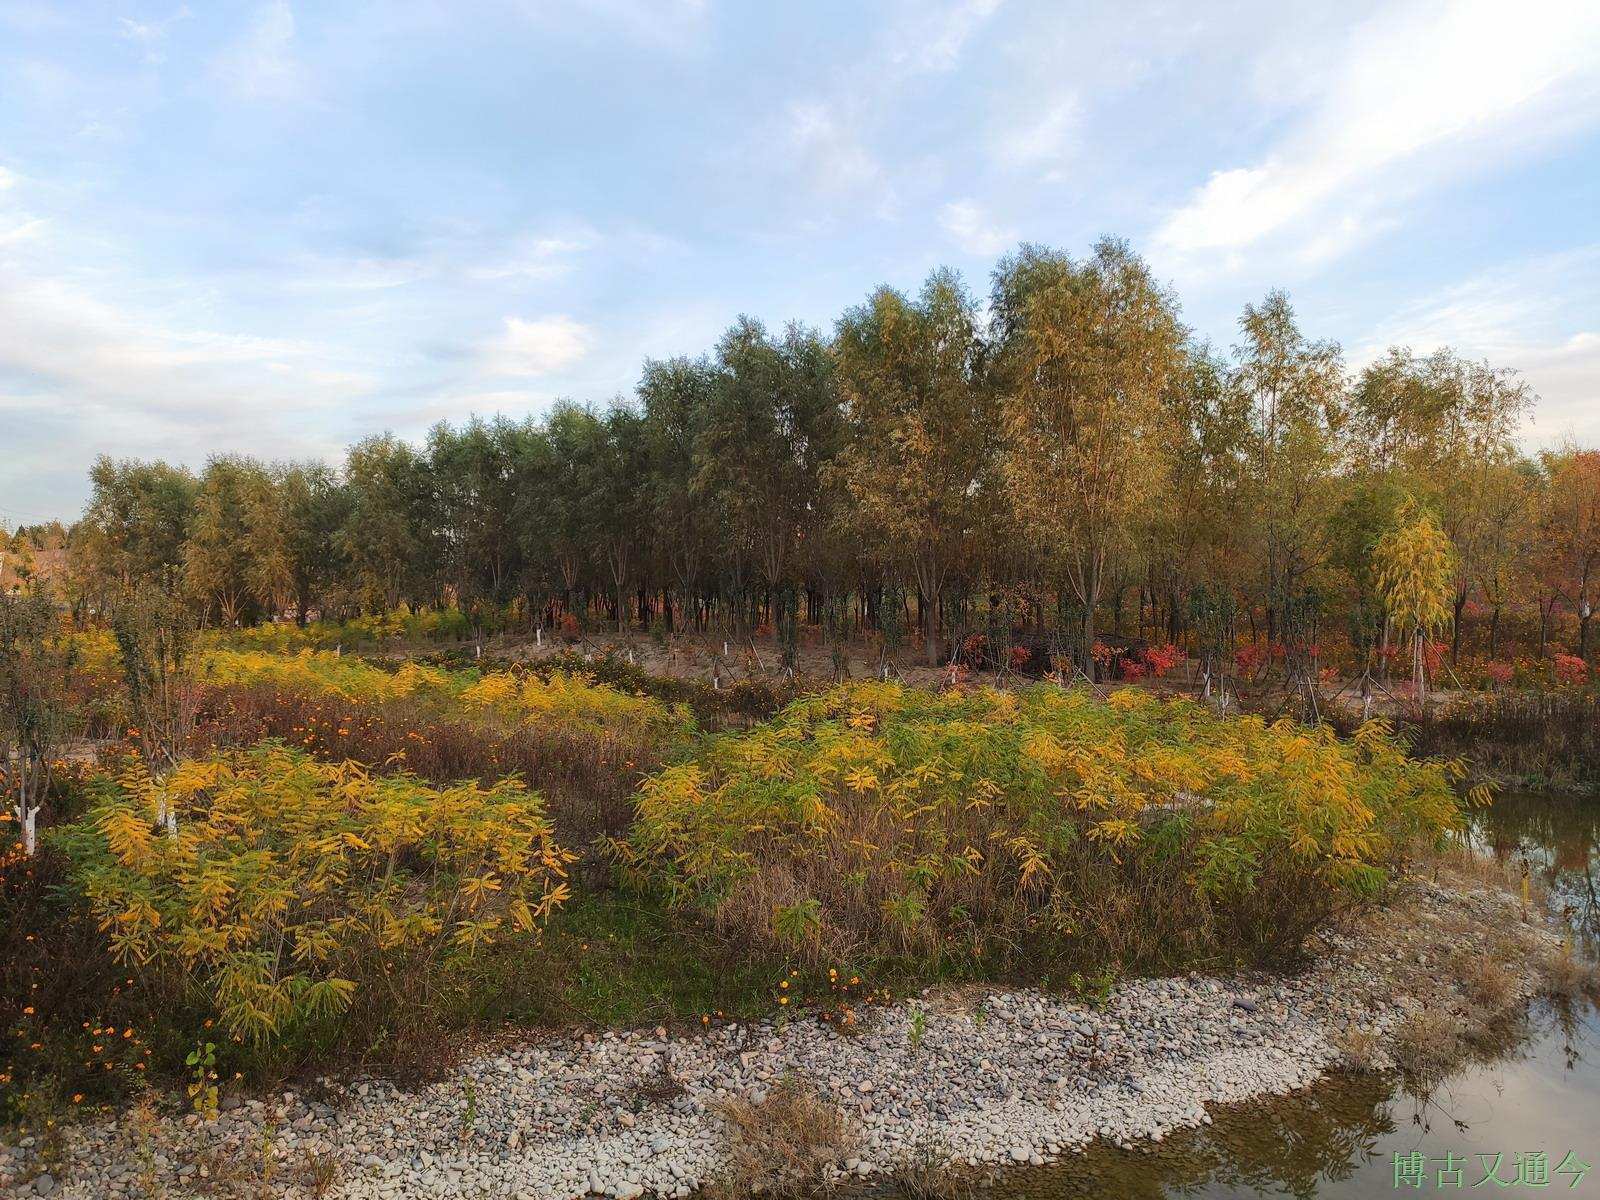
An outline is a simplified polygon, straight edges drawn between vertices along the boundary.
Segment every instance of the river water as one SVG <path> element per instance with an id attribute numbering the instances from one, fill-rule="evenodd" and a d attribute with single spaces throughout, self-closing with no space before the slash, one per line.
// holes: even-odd
<path id="1" fill-rule="evenodd" d="M 1035 1200 L 1091 1197 L 1126 1200 L 1289 1196 L 1341 1200 L 1349 1198 L 1472 1195 L 1600 1197 L 1600 1013 L 1587 1003 L 1560 1009 L 1540 1002 L 1510 1028 L 1487 1060 L 1469 1063 L 1421 1095 L 1391 1076 L 1337 1076 L 1299 1094 L 1219 1112 L 1212 1127 L 1173 1136 L 1147 1153 L 1100 1147 L 1057 1166 L 1008 1175 L 987 1196 Z M 1477 816 L 1469 840 L 1484 853 L 1523 864 L 1547 887 L 1591 957 L 1600 949 L 1600 801 L 1512 794 Z M 1579 1163 L 1595 1168 L 1580 1180 Z"/>

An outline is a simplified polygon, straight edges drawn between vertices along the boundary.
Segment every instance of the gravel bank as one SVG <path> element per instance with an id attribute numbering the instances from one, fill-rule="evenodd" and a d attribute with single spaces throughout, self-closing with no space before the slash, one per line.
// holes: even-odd
<path id="1" fill-rule="evenodd" d="M 1039 1165 L 1100 1138 L 1127 1145 L 1209 1121 L 1208 1107 L 1303 1088 L 1347 1057 L 1355 1029 L 1368 1065 L 1392 1065 L 1386 1050 L 1403 1020 L 1424 1004 L 1463 1011 L 1468 985 L 1452 983 L 1448 965 L 1474 952 L 1509 957 L 1519 999 L 1535 990 L 1532 963 L 1559 943 L 1543 925 L 1523 920 L 1516 897 L 1460 879 L 1447 886 L 1413 883 L 1399 903 L 1321 938 L 1312 967 L 1294 976 L 1187 977 L 1130 981 L 1097 1009 L 1032 992 L 989 991 L 927 996 L 868 1014 L 859 1033 L 847 1036 L 811 1019 L 730 1026 L 674 1037 L 664 1029 L 528 1039 L 467 1060 L 441 1081 L 410 1093 L 379 1080 L 319 1080 L 294 1092 L 236 1101 L 209 1126 L 180 1115 L 141 1119 L 131 1113 L 70 1128 L 59 1161 L 44 1164 L 31 1140 L 0 1150 L 0 1173 L 19 1193 L 77 1198 L 222 1195 L 398 1200 L 425 1197 L 683 1197 L 717 1174 L 722 1154 L 721 1106 L 733 1097 L 756 1099 L 786 1075 L 807 1081 L 847 1113 L 854 1146 L 836 1168 L 865 1177 L 932 1159 L 961 1166 Z"/>

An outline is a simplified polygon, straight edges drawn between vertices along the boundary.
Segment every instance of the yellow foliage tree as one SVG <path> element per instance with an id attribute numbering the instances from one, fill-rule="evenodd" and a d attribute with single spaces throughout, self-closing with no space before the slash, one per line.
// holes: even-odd
<path id="1" fill-rule="evenodd" d="M 1450 619 L 1456 556 L 1454 547 L 1431 513 L 1408 500 L 1398 512 L 1396 526 L 1381 537 L 1374 551 L 1374 569 L 1389 617 L 1409 633 L 1412 648 L 1413 676 L 1419 704 L 1426 704 L 1426 644 L 1429 634 L 1444 627 Z"/>

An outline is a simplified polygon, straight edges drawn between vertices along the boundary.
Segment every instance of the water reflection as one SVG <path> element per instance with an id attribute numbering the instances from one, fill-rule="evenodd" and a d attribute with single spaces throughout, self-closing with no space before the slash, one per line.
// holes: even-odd
<path id="1" fill-rule="evenodd" d="M 1479 1057 L 1424 1093 L 1391 1076 L 1345 1075 L 1286 1099 L 1234 1107 L 1216 1115 L 1215 1125 L 1175 1136 L 1143 1153 L 1100 1148 L 1058 1166 L 1006 1176 L 990 1195 L 1047 1200 L 1094 1196 L 1123 1200 L 1287 1196 L 1325 1200 L 1466 1192 L 1600 1197 L 1600 1014 L 1587 1004 L 1574 1007 L 1538 1005 L 1502 1030 Z M 1471 837 L 1487 853 L 1522 864 L 1551 891 L 1592 955 L 1600 945 L 1600 911 L 1595 880 L 1600 864 L 1600 802 L 1510 795 L 1476 818 Z M 1515 1183 L 1517 1153 L 1544 1151 L 1551 1173 L 1544 1189 Z M 1395 1185 L 1394 1155 L 1416 1153 L 1429 1160 L 1421 1189 Z M 1568 1150 L 1598 1169 L 1574 1187 L 1554 1170 Z M 1461 1173 L 1438 1178 L 1449 1154 Z"/>
<path id="2" fill-rule="evenodd" d="M 1476 815 L 1470 839 L 1479 850 L 1527 872 L 1545 887 L 1574 930 L 1576 939 L 1593 955 L 1600 953 L 1600 888 L 1596 882 L 1600 869 L 1600 799 L 1544 796 L 1513 793 L 1498 797 L 1492 806 Z"/>

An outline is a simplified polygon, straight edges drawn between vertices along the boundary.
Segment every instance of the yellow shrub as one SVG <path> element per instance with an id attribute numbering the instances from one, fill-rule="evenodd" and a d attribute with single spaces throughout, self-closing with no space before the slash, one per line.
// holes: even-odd
<path id="1" fill-rule="evenodd" d="M 1106 700 L 1053 686 L 936 694 L 877 682 L 845 685 L 795 703 L 752 731 L 707 739 L 692 761 L 659 772 L 643 783 L 633 834 L 618 850 L 627 866 L 729 916 L 766 922 L 798 905 L 815 906 L 819 927 L 838 929 L 842 943 L 934 950 L 960 930 L 1003 921 L 1020 930 L 1075 927 L 1097 899 L 1069 881 L 1158 867 L 1195 896 L 1197 929 L 1220 903 L 1248 906 L 1259 886 L 1308 889 L 1307 901 L 1376 887 L 1390 858 L 1409 838 L 1438 836 L 1458 820 L 1458 764 L 1411 761 L 1381 726 L 1370 724 L 1346 742 L 1327 729 L 1218 716 L 1204 705 L 1123 689 Z"/>
<path id="2" fill-rule="evenodd" d="M 163 780 L 137 766 L 103 791 L 86 819 L 63 833 L 76 876 L 120 959 L 153 970 L 172 970 L 211 1001 L 228 1032 L 265 1041 L 343 1012 L 364 980 L 382 977 L 396 960 L 412 971 L 432 972 L 501 938 L 535 935 L 543 918 L 567 898 L 566 868 L 575 857 L 555 842 L 540 796 L 512 779 L 486 788 L 472 782 L 434 789 L 409 776 L 374 776 L 355 763 L 320 763 L 271 742 L 252 750 L 185 763 Z"/>

